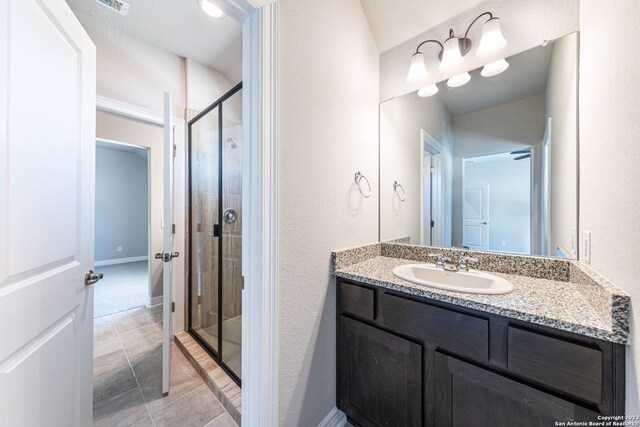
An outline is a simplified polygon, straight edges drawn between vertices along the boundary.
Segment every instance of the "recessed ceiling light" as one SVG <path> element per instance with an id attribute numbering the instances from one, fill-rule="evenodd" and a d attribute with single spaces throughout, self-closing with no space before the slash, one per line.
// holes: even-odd
<path id="1" fill-rule="evenodd" d="M 225 16 L 225 13 L 217 6 L 209 0 L 199 0 L 198 2 L 202 10 L 208 15 L 215 18 L 221 18 Z"/>

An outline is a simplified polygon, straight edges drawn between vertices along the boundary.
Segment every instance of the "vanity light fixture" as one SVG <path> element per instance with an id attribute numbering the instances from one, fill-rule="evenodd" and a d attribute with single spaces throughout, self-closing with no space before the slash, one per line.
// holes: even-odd
<path id="1" fill-rule="evenodd" d="M 460 87 L 464 85 L 470 81 L 471 77 L 469 73 L 466 72 L 455 75 L 448 79 L 447 84 L 449 87 L 454 88 Z"/>
<path id="2" fill-rule="evenodd" d="M 506 70 L 509 66 L 508 62 L 504 59 L 499 59 L 501 60 L 494 61 L 490 63 L 485 65 L 481 71 L 481 75 L 484 77 L 491 77 L 499 74 Z"/>
<path id="3" fill-rule="evenodd" d="M 488 17 L 482 28 L 482 34 L 476 56 L 484 58 L 492 56 L 501 51 L 506 46 L 507 41 L 502 34 L 500 26 L 500 20 L 490 12 L 484 12 L 475 18 L 468 27 L 463 37 L 459 38 L 455 36 L 453 29 L 450 29 L 449 37 L 443 44 L 436 40 L 427 40 L 422 42 L 417 46 L 416 51 L 412 56 L 408 75 L 406 81 L 413 84 L 426 83 L 429 75 L 425 65 L 424 55 L 420 50 L 422 46 L 428 43 L 438 44 L 440 48 L 439 56 L 440 62 L 438 69 L 444 73 L 454 72 L 464 64 L 464 56 L 471 50 L 472 42 L 468 37 L 471 27 L 479 20 L 484 17 Z M 507 69 L 508 64 L 504 59 L 491 63 L 486 72 L 488 77 L 499 73 Z M 452 76 L 447 83 L 451 87 L 458 87 L 468 82 L 470 78 L 467 72 Z M 425 87 L 423 93 L 429 93 Z"/>
<path id="4" fill-rule="evenodd" d="M 225 16 L 225 13 L 213 2 L 209 0 L 198 0 L 198 4 L 204 13 L 214 18 L 221 18 Z"/>
<path id="5" fill-rule="evenodd" d="M 438 91 L 439 90 L 436 84 L 433 84 L 426 86 L 418 90 L 418 96 L 423 97 L 429 97 L 435 95 Z"/>

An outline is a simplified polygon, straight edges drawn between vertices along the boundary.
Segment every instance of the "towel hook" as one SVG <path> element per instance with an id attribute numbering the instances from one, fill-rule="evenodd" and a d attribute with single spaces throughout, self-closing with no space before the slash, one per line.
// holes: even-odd
<path id="1" fill-rule="evenodd" d="M 400 200 L 402 202 L 406 201 L 406 193 L 402 185 L 400 184 L 396 181 L 394 181 L 393 184 L 393 188 L 396 193 L 397 193 Z M 402 196 L 398 190 L 398 188 L 402 190 Z"/>
<path id="2" fill-rule="evenodd" d="M 367 178 L 359 171 L 357 171 L 354 176 L 355 184 L 356 182 L 359 191 L 362 195 L 363 197 L 368 198 L 371 196 L 371 187 L 369 182 Z M 366 182 L 368 188 L 367 193 L 363 192 L 361 185 L 361 184 L 362 179 Z"/>

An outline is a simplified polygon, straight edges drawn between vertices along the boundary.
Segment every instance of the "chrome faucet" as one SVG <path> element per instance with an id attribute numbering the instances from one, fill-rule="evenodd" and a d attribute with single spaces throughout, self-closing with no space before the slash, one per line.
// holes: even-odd
<path id="1" fill-rule="evenodd" d="M 459 258 L 458 263 L 458 270 L 461 271 L 469 271 L 468 263 L 471 262 L 476 263 L 480 261 L 476 258 L 463 255 Z"/>
<path id="2" fill-rule="evenodd" d="M 430 253 L 429 256 L 432 257 L 437 258 L 436 267 L 440 267 L 447 271 L 458 271 L 458 266 L 454 262 L 452 258 L 441 254 Z"/>
<path id="3" fill-rule="evenodd" d="M 469 271 L 468 262 L 477 262 L 480 261 L 476 258 L 463 255 L 459 258 L 456 264 L 451 257 L 445 256 L 442 254 L 430 253 L 429 256 L 432 257 L 437 258 L 436 267 L 441 268 L 447 271 Z"/>

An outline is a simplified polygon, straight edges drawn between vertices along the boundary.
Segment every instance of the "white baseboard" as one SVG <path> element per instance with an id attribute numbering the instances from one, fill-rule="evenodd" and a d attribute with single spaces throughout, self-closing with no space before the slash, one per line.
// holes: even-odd
<path id="1" fill-rule="evenodd" d="M 129 263 L 133 262 L 146 261 L 148 260 L 148 256 L 136 256 L 138 257 L 133 257 L 113 259 L 108 260 L 96 261 L 94 262 L 94 266 L 102 266 L 118 264 Z"/>
<path id="2" fill-rule="evenodd" d="M 347 419 L 345 414 L 336 407 L 335 406 L 319 424 L 318 427 L 343 427 L 347 423 Z"/>
<path id="3" fill-rule="evenodd" d="M 148 308 L 150 308 L 154 306 L 159 305 L 163 303 L 163 297 L 162 295 L 160 296 L 149 298 L 147 305 Z"/>

